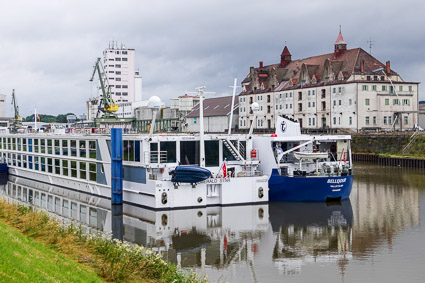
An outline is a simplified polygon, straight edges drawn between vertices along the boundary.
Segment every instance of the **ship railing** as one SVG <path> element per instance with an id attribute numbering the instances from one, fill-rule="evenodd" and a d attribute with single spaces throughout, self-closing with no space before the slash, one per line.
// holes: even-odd
<path id="1" fill-rule="evenodd" d="M 156 151 L 148 152 L 150 151 L 145 151 L 144 154 L 145 160 L 150 162 L 151 163 L 167 163 L 167 151 Z"/>
<path id="2" fill-rule="evenodd" d="M 242 171 L 238 173 L 236 177 L 250 177 L 259 176 L 263 176 L 263 171 L 261 170 L 254 170 L 250 171 L 248 170 L 246 171 Z"/>

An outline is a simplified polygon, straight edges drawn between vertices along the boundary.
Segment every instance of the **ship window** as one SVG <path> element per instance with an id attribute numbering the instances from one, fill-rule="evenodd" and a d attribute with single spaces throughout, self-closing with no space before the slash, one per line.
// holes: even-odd
<path id="1" fill-rule="evenodd" d="M 53 173 L 57 174 L 60 174 L 60 160 L 58 159 L 54 159 L 55 168 L 55 172 Z"/>
<path id="2" fill-rule="evenodd" d="M 199 149 L 200 145 L 199 141 L 181 141 L 180 144 L 180 163 L 183 165 L 199 165 L 200 163 Z"/>
<path id="3" fill-rule="evenodd" d="M 71 177 L 75 177 L 76 179 L 77 175 L 77 163 L 78 162 L 74 161 L 69 162 L 71 163 L 71 167 L 70 165 L 71 171 Z"/>
<path id="4" fill-rule="evenodd" d="M 207 167 L 212 166 L 219 166 L 219 141 L 205 141 L 205 157 L 206 165 Z"/>
<path id="5" fill-rule="evenodd" d="M 25 155 L 22 156 L 23 160 L 23 167 L 26 168 L 27 168 L 27 156 Z"/>
<path id="6" fill-rule="evenodd" d="M 60 206 L 61 202 L 61 199 L 57 197 L 55 199 L 55 211 L 56 213 L 60 213 L 61 205 Z"/>
<path id="7" fill-rule="evenodd" d="M 40 159 L 41 163 L 40 161 L 41 167 L 41 171 L 45 172 L 46 170 L 46 159 L 45 157 L 41 157 Z"/>
<path id="8" fill-rule="evenodd" d="M 80 205 L 80 222 L 86 224 L 87 224 L 87 207 L 83 205 Z"/>
<path id="9" fill-rule="evenodd" d="M 17 150 L 20 151 L 21 151 L 21 138 L 17 138 Z"/>
<path id="10" fill-rule="evenodd" d="M 40 153 L 45 153 L 45 139 L 41 139 L 40 142 Z"/>
<path id="11" fill-rule="evenodd" d="M 17 154 L 17 166 L 20 167 L 21 167 L 21 155 L 19 154 Z"/>
<path id="12" fill-rule="evenodd" d="M 158 153 L 158 143 L 150 143 L 150 162 L 153 163 L 157 163 L 159 162 Z"/>
<path id="13" fill-rule="evenodd" d="M 96 141 L 89 141 L 89 158 L 96 159 Z"/>
<path id="14" fill-rule="evenodd" d="M 69 201 L 64 199 L 62 203 L 62 215 L 66 217 L 70 216 L 69 215 Z"/>
<path id="15" fill-rule="evenodd" d="M 86 179 L 86 163 L 84 162 L 79 162 L 80 175 L 80 179 Z"/>
<path id="16" fill-rule="evenodd" d="M 77 203 L 73 202 L 71 202 L 71 218 L 78 220 L 78 208 L 77 210 L 78 206 Z"/>
<path id="17" fill-rule="evenodd" d="M 62 154 L 64 155 L 68 155 L 68 141 L 66 140 L 62 140 Z"/>
<path id="18" fill-rule="evenodd" d="M 36 156 L 34 158 L 34 166 L 35 170 L 39 170 L 39 158 L 40 157 Z"/>
<path id="19" fill-rule="evenodd" d="M 84 157 L 85 159 L 86 155 L 86 141 L 80 140 L 79 143 L 79 149 L 80 157 Z"/>
<path id="20" fill-rule="evenodd" d="M 166 162 L 169 163 L 175 163 L 176 161 L 176 142 L 174 141 L 170 141 L 168 142 L 160 142 L 160 151 L 163 153 L 160 155 L 165 155 L 166 157 Z"/>
<path id="21" fill-rule="evenodd" d="M 23 147 L 23 151 L 27 151 L 27 139 L 25 138 L 22 139 Z"/>
<path id="22" fill-rule="evenodd" d="M 45 193 L 41 193 L 41 201 L 40 206 L 44 208 L 48 207 L 47 206 L 47 202 L 46 195 Z"/>
<path id="23" fill-rule="evenodd" d="M 54 143 L 55 147 L 54 151 L 55 149 L 55 155 L 60 155 L 60 140 L 55 140 Z"/>
<path id="24" fill-rule="evenodd" d="M 53 173 L 53 167 L 52 158 L 48 158 L 47 160 L 47 164 L 48 168 L 47 168 L 49 173 Z"/>
<path id="25" fill-rule="evenodd" d="M 96 164 L 94 163 L 89 163 L 89 179 L 92 181 L 96 181 Z"/>
<path id="26" fill-rule="evenodd" d="M 77 140 L 71 140 L 70 142 L 70 146 L 71 156 L 77 156 L 76 141 Z"/>
<path id="27" fill-rule="evenodd" d="M 47 208 L 49 211 L 53 211 L 53 197 L 52 195 L 48 195 L 47 198 Z"/>
<path id="28" fill-rule="evenodd" d="M 34 152 L 37 153 L 39 152 L 39 140 L 38 139 L 34 139 Z"/>
<path id="29" fill-rule="evenodd" d="M 97 209 L 95 208 L 91 208 L 90 206 L 89 211 L 89 226 L 96 228 L 97 228 Z"/>
<path id="30" fill-rule="evenodd" d="M 0 149 L 4 148 L 3 147 L 3 143 L 4 139 L 2 138 L 0 138 Z"/>
<path id="31" fill-rule="evenodd" d="M 62 166 L 63 174 L 64 176 L 68 176 L 68 160 L 62 160 Z"/>
<path id="32" fill-rule="evenodd" d="M 135 145 L 134 147 L 135 141 L 131 140 L 124 140 L 123 151 L 125 152 L 123 153 L 124 159 L 122 160 L 127 161 L 135 161 Z"/>
<path id="33" fill-rule="evenodd" d="M 53 149 L 52 144 L 52 140 L 48 139 L 47 142 L 47 152 L 48 154 L 52 154 L 53 150 L 52 147 Z"/>
<path id="34" fill-rule="evenodd" d="M 28 167 L 29 169 L 33 169 L 33 156 L 29 155 L 31 156 L 28 156 Z"/>
<path id="35" fill-rule="evenodd" d="M 39 193 L 40 192 L 36 191 L 34 193 L 34 204 L 38 206 L 40 205 L 40 198 Z"/>
<path id="36" fill-rule="evenodd" d="M 15 150 L 16 150 L 16 138 L 12 138 L 12 149 Z"/>

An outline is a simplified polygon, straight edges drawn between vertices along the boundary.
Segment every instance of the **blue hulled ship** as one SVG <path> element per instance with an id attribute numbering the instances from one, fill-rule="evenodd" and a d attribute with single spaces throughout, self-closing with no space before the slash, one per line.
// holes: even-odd
<path id="1" fill-rule="evenodd" d="M 352 136 L 346 135 L 323 135 L 317 136 L 301 135 L 299 123 L 286 117 L 278 117 L 276 123 L 276 133 L 272 135 L 252 136 L 254 149 L 261 161 L 261 165 L 259 169 L 269 176 L 269 201 L 323 201 L 348 199 L 351 191 L 353 178 L 350 141 Z"/>

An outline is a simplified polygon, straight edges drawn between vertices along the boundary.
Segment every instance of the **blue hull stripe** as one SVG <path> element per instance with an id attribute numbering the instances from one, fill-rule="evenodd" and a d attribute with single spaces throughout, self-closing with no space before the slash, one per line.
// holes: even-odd
<path id="1" fill-rule="evenodd" d="M 352 188 L 353 176 L 327 177 L 288 177 L 280 176 L 277 169 L 273 169 L 269 182 L 269 201 L 325 201 L 330 198 L 341 199 L 341 200 L 348 199 Z"/>

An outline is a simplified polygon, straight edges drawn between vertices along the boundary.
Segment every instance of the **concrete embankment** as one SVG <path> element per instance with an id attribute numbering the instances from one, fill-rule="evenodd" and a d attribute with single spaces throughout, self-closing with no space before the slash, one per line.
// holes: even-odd
<path id="1" fill-rule="evenodd" d="M 402 133 L 381 133 L 377 134 L 352 134 L 352 143 L 353 161 L 360 161 L 377 163 L 381 165 L 394 166 L 425 168 L 425 134 Z"/>

